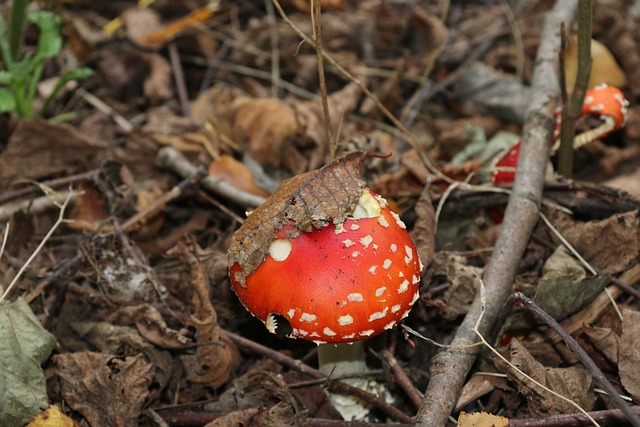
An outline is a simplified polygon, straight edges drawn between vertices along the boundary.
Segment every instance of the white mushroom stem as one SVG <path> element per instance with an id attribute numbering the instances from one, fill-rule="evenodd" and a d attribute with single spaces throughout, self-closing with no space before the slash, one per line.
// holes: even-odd
<path id="1" fill-rule="evenodd" d="M 383 386 L 368 378 L 364 375 L 368 370 L 365 359 L 363 341 L 358 341 L 351 343 L 329 344 L 318 344 L 319 371 L 332 378 L 337 378 L 345 376 L 356 376 L 340 380 L 347 384 L 373 393 L 384 398 L 386 391 Z M 368 405 L 355 397 L 329 393 L 329 399 L 337 411 L 348 421 L 364 420 L 370 412 Z"/>

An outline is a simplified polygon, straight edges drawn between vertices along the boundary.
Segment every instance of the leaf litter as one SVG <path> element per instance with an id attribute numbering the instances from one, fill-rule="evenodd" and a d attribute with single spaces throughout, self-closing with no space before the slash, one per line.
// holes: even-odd
<path id="1" fill-rule="evenodd" d="M 39 194 L 25 179 L 41 180 L 56 189 L 81 188 L 70 216 L 75 222 L 59 228 L 9 297 L 16 302 L 0 304 L 0 328 L 20 318 L 32 325 L 28 337 L 43 341 L 31 349 L 0 345 L 3 400 L 2 425 L 25 425 L 52 404 L 64 404 L 73 420 L 90 425 L 150 425 L 143 411 L 150 408 L 166 420 L 179 419 L 195 408 L 203 425 L 307 425 L 319 418 L 339 419 L 324 395 L 325 384 L 302 372 L 285 368 L 257 351 L 272 349 L 298 364 L 314 364 L 312 344 L 272 337 L 238 303 L 228 285 L 226 256 L 245 265 L 247 276 L 263 260 L 271 237 L 286 221 L 295 220 L 297 233 L 343 221 L 365 185 L 388 198 L 412 232 L 423 260 L 430 265 L 421 284 L 421 297 L 405 324 L 440 343 L 447 343 L 468 310 L 500 226 L 485 209 L 505 206 L 504 196 L 464 189 L 445 194 L 446 186 L 429 172 L 420 158 L 425 152 L 452 178 L 478 183 L 492 161 L 471 144 L 481 132 L 485 143 L 501 132 L 518 137 L 527 103 L 533 56 L 540 41 L 540 18 L 549 12 L 514 9 L 522 44 L 500 27 L 493 13 L 475 4 L 452 4 L 449 12 L 414 4 L 414 9 L 382 2 L 323 2 L 323 47 L 399 116 L 410 122 L 419 147 L 408 145 L 356 83 L 348 81 L 331 66 L 325 66 L 333 133 L 341 136 L 340 153 L 351 153 L 332 164 L 318 91 L 315 53 L 278 17 L 273 21 L 262 2 L 220 3 L 218 11 L 201 2 L 154 2 L 145 10 L 123 3 L 84 4 L 65 5 L 65 58 L 97 70 L 80 91 L 69 90 L 52 113 L 76 112 L 69 124 L 0 117 L 0 217 L 12 221 L 5 252 L 0 258 L 0 285 L 6 286 L 55 221 L 57 208 L 31 204 Z M 612 8 L 595 2 L 594 35 L 600 54 L 616 61 L 631 101 L 629 126 L 577 155 L 576 175 L 593 183 L 591 187 L 558 182 L 544 193 L 557 205 L 573 210 L 573 216 L 545 205 L 545 214 L 583 258 L 606 274 L 593 275 L 559 247 L 561 243 L 542 225 L 537 227 L 521 262 L 514 288 L 528 294 L 550 314 L 571 329 L 613 383 L 639 405 L 638 302 L 617 291 L 620 319 L 601 289 L 618 276 L 631 277 L 638 262 L 638 214 L 637 187 L 638 152 L 637 99 L 640 67 L 636 18 L 620 4 Z M 526 374 L 590 411 L 613 408 L 610 400 L 594 393 L 590 373 L 552 339 L 545 327 L 536 322 L 501 331 L 497 348 Z M 486 356 L 481 369 L 509 377 L 467 383 L 465 413 L 485 411 L 513 420 L 574 413 L 576 408 L 532 385 L 525 377 Z M 206 194 L 194 184 L 181 184 L 173 173 L 152 163 L 160 147 L 171 146 L 239 194 L 273 198 L 245 218 L 243 198 Z M 429 379 L 429 363 L 438 350 L 431 344 L 394 332 L 367 343 L 371 350 L 391 349 L 412 386 L 423 391 Z M 400 412 L 413 416 L 416 409 L 401 389 L 408 385 L 372 357 Z M 309 1 L 287 1 L 285 9 L 294 24 L 310 35 Z M 252 230 L 249 239 L 238 242 L 230 237 L 239 226 Z M 4 327 L 1 343 L 26 341 Z M 52 78 L 66 66 L 57 58 L 45 72 Z M 597 183 L 615 174 L 618 190 L 605 189 Z M 153 205 L 172 188 L 179 192 L 166 205 Z M 443 200 L 436 236 L 432 235 L 435 207 Z M 513 325 L 522 314 L 505 307 L 507 323 Z M 239 345 L 227 331 L 249 339 L 255 347 Z M 21 212 L 1 210 L 14 201 L 22 203 Z M 176 105 L 181 89 L 187 91 L 187 105 Z M 28 373 L 26 384 L 15 378 L 16 368 Z M 101 27 L 117 16 L 125 26 Z M 378 408 L 369 420 L 382 421 L 386 414 Z M 504 421 L 483 413 L 477 417 L 497 424 Z M 180 67 L 170 55 L 171 48 L 179 52 Z M 389 158 L 370 157 L 367 153 L 392 154 Z M 28 293 L 29 306 L 16 297 Z M 466 60 L 477 50 L 487 54 Z M 459 425 L 471 422 L 460 413 Z M 604 74 L 598 81 L 621 77 Z M 591 319 L 587 325 L 572 319 Z"/>

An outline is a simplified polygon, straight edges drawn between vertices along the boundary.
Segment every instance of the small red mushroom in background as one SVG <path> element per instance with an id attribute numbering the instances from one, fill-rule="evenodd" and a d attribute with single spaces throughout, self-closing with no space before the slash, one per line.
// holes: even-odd
<path id="1" fill-rule="evenodd" d="M 603 84 L 588 90 L 585 95 L 582 108 L 582 115 L 595 115 L 601 120 L 601 124 L 594 128 L 576 135 L 574 139 L 574 149 L 580 148 L 596 140 L 601 139 L 622 128 L 626 124 L 629 102 L 625 97 L 622 91 L 616 87 Z M 519 158 L 521 141 L 520 141 L 496 161 L 491 173 L 490 182 L 495 185 L 511 184 L 514 180 L 517 163 Z M 559 139 L 561 124 L 561 108 L 556 113 L 556 126 L 551 144 L 551 154 L 555 153 L 559 147 Z"/>
<path id="2" fill-rule="evenodd" d="M 307 232 L 296 232 L 294 220 L 286 222 L 274 235 L 262 262 L 250 275 L 242 274 L 242 267 L 237 262 L 230 265 L 230 277 L 233 288 L 243 305 L 273 333 L 288 323 L 287 336 L 313 341 L 318 344 L 319 369 L 328 375 L 337 376 L 366 371 L 362 341 L 390 329 L 409 315 L 412 307 L 419 297 L 419 286 L 423 267 L 415 247 L 404 224 L 397 214 L 391 210 L 384 198 L 365 188 L 351 212 L 344 221 Z M 369 410 L 353 397 L 329 395 L 335 407 L 348 420 L 363 419 Z M 360 388 L 371 387 L 368 379 L 359 378 Z M 236 233 L 243 233 L 242 226 Z"/>

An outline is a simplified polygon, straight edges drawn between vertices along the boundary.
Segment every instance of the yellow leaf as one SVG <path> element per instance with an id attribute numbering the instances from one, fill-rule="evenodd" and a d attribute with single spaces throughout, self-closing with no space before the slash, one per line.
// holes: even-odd
<path id="1" fill-rule="evenodd" d="M 490 414 L 489 413 L 481 412 L 473 413 L 469 414 L 463 411 L 458 418 L 458 427 L 504 427 L 509 426 L 510 422 L 507 418 Z"/>
<path id="2" fill-rule="evenodd" d="M 30 423 L 26 427 L 78 427 L 78 424 L 72 419 L 64 414 L 57 405 L 52 405 L 39 415 Z"/>
<path id="3" fill-rule="evenodd" d="M 596 40 L 592 40 L 591 43 L 592 68 L 588 87 L 591 88 L 603 83 L 611 86 L 622 87 L 627 84 L 626 76 L 617 63 L 613 55 L 606 46 Z M 565 71 L 567 91 L 571 93 L 575 84 L 577 69 L 577 36 L 573 35 L 570 40 L 569 45 L 565 53 Z"/>

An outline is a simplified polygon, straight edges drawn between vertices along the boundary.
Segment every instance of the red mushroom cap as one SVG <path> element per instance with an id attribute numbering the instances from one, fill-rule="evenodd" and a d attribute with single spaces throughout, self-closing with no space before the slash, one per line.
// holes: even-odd
<path id="1" fill-rule="evenodd" d="M 267 328 L 273 333 L 277 327 L 277 315 L 284 317 L 291 325 L 291 338 L 301 338 L 321 343 L 349 342 L 368 338 L 391 328 L 399 321 L 407 316 L 419 295 L 418 291 L 422 266 L 414 245 L 402 221 L 387 205 L 386 200 L 365 188 L 352 217 L 337 225 L 331 224 L 318 230 L 300 234 L 294 238 L 284 237 L 294 226 L 290 223 L 278 231 L 262 264 L 245 279 L 244 286 L 234 279 L 235 273 L 241 270 L 239 264 L 231 265 L 230 272 L 231 282 L 238 297 L 252 314 L 264 322 Z"/>
<path id="2" fill-rule="evenodd" d="M 582 115 L 590 114 L 599 116 L 602 121 L 602 124 L 593 129 L 591 129 L 576 136 L 574 140 L 574 148 L 579 148 L 597 139 L 600 139 L 621 128 L 626 124 L 629 103 L 621 90 L 615 87 L 604 84 L 595 87 L 587 91 L 583 104 Z"/>
<path id="3" fill-rule="evenodd" d="M 518 141 L 515 145 L 508 150 L 506 154 L 497 161 L 492 169 L 490 178 L 490 182 L 495 185 L 510 184 L 514 182 L 516 170 L 520 152 L 521 141 Z"/>

